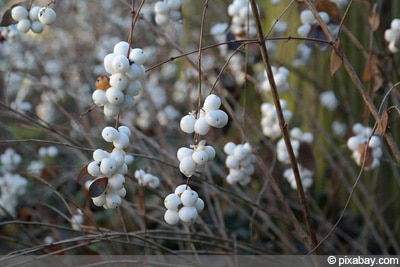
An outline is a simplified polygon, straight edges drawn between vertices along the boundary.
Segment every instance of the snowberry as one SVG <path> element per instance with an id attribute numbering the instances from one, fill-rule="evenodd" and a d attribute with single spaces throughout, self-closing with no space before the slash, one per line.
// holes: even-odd
<path id="1" fill-rule="evenodd" d="M 28 16 L 28 12 L 26 8 L 22 6 L 18 5 L 18 6 L 13 7 L 11 11 L 11 17 L 16 21 L 20 21 L 27 18 Z"/>
<path id="2" fill-rule="evenodd" d="M 156 24 L 161 26 L 166 25 L 169 21 L 169 15 L 167 14 L 157 13 L 155 16 L 155 20 Z"/>
<path id="3" fill-rule="evenodd" d="M 180 127 L 183 132 L 190 134 L 194 132 L 194 128 L 196 121 L 196 119 L 194 115 L 190 114 L 183 116 L 182 119 L 180 121 Z"/>
<path id="4" fill-rule="evenodd" d="M 115 160 L 116 164 L 116 168 L 120 168 L 125 162 L 125 153 L 124 151 L 120 149 L 114 148 L 112 152 L 111 152 L 109 156 L 113 159 Z"/>
<path id="5" fill-rule="evenodd" d="M 93 158 L 96 162 L 100 163 L 103 159 L 107 158 L 109 154 L 107 151 L 100 149 L 96 149 L 93 153 Z"/>
<path id="6" fill-rule="evenodd" d="M 106 96 L 109 103 L 113 105 L 119 105 L 123 103 L 124 99 L 124 93 L 119 90 L 113 87 L 110 87 L 106 92 Z"/>
<path id="7" fill-rule="evenodd" d="M 181 199 L 177 194 L 173 193 L 170 193 L 164 200 L 164 206 L 169 210 L 178 211 L 180 207 L 181 203 L 182 205 Z"/>
<path id="8" fill-rule="evenodd" d="M 103 61 L 104 67 L 107 72 L 113 74 L 118 72 L 114 69 L 114 68 L 112 63 L 114 58 L 117 55 L 113 53 L 110 53 L 105 56 Z"/>
<path id="9" fill-rule="evenodd" d="M 243 145 L 237 145 L 234 150 L 234 153 L 233 154 L 236 159 L 240 161 L 244 159 L 249 153 L 249 152 L 245 147 L 244 149 Z"/>
<path id="10" fill-rule="evenodd" d="M 127 57 L 123 55 L 116 54 L 113 58 L 111 64 L 112 64 L 112 68 L 118 73 L 124 73 L 129 71 L 130 65 L 129 61 Z M 114 74 L 113 72 L 112 74 Z"/>
<path id="11" fill-rule="evenodd" d="M 112 127 L 105 127 L 102 131 L 102 135 L 103 139 L 107 142 L 112 142 L 118 139 L 119 135 L 119 134 L 118 130 Z"/>
<path id="12" fill-rule="evenodd" d="M 208 160 L 210 161 L 214 159 L 216 154 L 215 149 L 211 146 L 205 146 L 205 147 L 204 151 L 206 152 L 208 156 Z"/>
<path id="13" fill-rule="evenodd" d="M 119 190 L 113 192 L 115 193 L 121 197 L 122 198 L 124 198 L 126 195 L 126 191 L 125 187 L 124 187 Z"/>
<path id="14" fill-rule="evenodd" d="M 201 212 L 204 210 L 204 206 L 205 206 L 204 202 L 201 198 L 197 198 L 196 202 L 194 206 L 199 214 Z"/>
<path id="15" fill-rule="evenodd" d="M 29 17 L 31 21 L 33 21 L 38 20 L 39 12 L 41 8 L 40 6 L 31 6 L 30 10 L 29 11 Z"/>
<path id="16" fill-rule="evenodd" d="M 181 22 L 182 16 L 181 11 L 179 10 L 170 10 L 169 13 L 169 18 L 174 21 L 179 22 Z"/>
<path id="17" fill-rule="evenodd" d="M 120 205 L 122 201 L 121 196 L 115 193 L 108 193 L 107 195 L 106 193 L 106 198 L 104 206 L 104 208 L 108 209 L 112 209 L 116 208 Z"/>
<path id="18" fill-rule="evenodd" d="M 174 211 L 169 209 L 165 212 L 164 217 L 164 219 L 167 223 L 171 225 L 175 225 L 179 223 L 180 219 L 179 215 L 177 211 Z"/>
<path id="19" fill-rule="evenodd" d="M 102 193 L 104 194 L 102 194 L 97 197 L 92 198 L 93 204 L 99 207 L 103 206 L 105 204 L 106 200 L 106 194 Z"/>
<path id="20" fill-rule="evenodd" d="M 95 177 L 97 177 L 101 172 L 100 173 L 100 168 L 99 164 L 95 161 L 90 162 L 87 166 L 87 170 L 89 174 Z"/>
<path id="21" fill-rule="evenodd" d="M 192 158 L 195 163 L 199 165 L 203 165 L 209 160 L 207 152 L 203 150 L 204 151 L 196 151 L 192 154 Z"/>
<path id="22" fill-rule="evenodd" d="M 232 142 L 228 142 L 225 144 L 223 149 L 226 154 L 231 155 L 232 155 L 236 146 L 236 144 Z"/>
<path id="23" fill-rule="evenodd" d="M 135 80 L 128 84 L 128 85 L 126 89 L 125 90 L 126 95 L 135 96 L 137 96 L 140 92 L 141 88 L 141 84 L 139 80 Z"/>
<path id="24" fill-rule="evenodd" d="M 192 158 L 191 157 L 187 157 L 183 159 L 182 160 L 179 165 L 179 168 L 180 170 L 185 176 L 190 177 L 193 175 L 196 169 L 196 164 Z"/>
<path id="25" fill-rule="evenodd" d="M 121 73 L 117 73 L 110 76 L 109 84 L 113 87 L 117 89 L 122 91 L 126 89 L 128 85 L 128 77 L 125 75 Z"/>
<path id="26" fill-rule="evenodd" d="M 312 24 L 316 21 L 315 20 L 313 13 L 309 10 L 303 10 L 300 15 L 300 20 L 302 23 L 303 24 Z"/>
<path id="27" fill-rule="evenodd" d="M 209 112 L 208 111 L 205 117 L 206 122 L 211 126 L 215 127 L 216 128 L 221 128 L 225 126 L 227 124 L 228 120 L 228 116 L 224 111 L 220 110 L 213 110 Z"/>
<path id="28" fill-rule="evenodd" d="M 191 206 L 184 206 L 179 210 L 178 214 L 181 221 L 188 224 L 192 224 L 197 218 L 198 217 L 198 213 L 195 207 Z"/>
<path id="29" fill-rule="evenodd" d="M 106 176 L 110 176 L 115 172 L 116 168 L 116 163 L 114 159 L 107 157 L 102 160 L 100 164 L 100 170 L 102 174 Z"/>
<path id="30" fill-rule="evenodd" d="M 122 189 L 124 186 L 125 180 L 124 176 L 118 173 L 113 175 L 108 178 L 108 186 L 110 190 L 115 191 Z"/>
<path id="31" fill-rule="evenodd" d="M 126 56 L 128 55 L 128 52 L 130 48 L 129 43 L 125 42 L 126 41 L 121 41 L 114 45 L 113 52 L 114 54 Z"/>
<path id="32" fill-rule="evenodd" d="M 200 135 L 205 135 L 209 132 L 210 128 L 210 125 L 209 125 L 204 117 L 201 117 L 197 119 L 195 123 L 194 128 L 195 133 L 199 134 Z"/>
<path id="33" fill-rule="evenodd" d="M 125 163 L 125 164 L 129 164 L 133 163 L 134 159 L 134 156 L 132 155 L 125 155 L 124 159 Z"/>
<path id="34" fill-rule="evenodd" d="M 125 74 L 128 78 L 129 79 L 132 81 L 139 79 L 143 74 L 143 70 L 140 65 L 135 64 L 131 64 Z"/>
<path id="35" fill-rule="evenodd" d="M 107 99 L 106 92 L 102 90 L 95 90 L 92 95 L 92 99 L 94 103 L 97 107 L 101 107 L 108 103 Z"/>
<path id="36" fill-rule="evenodd" d="M 400 30 L 400 19 L 396 18 L 397 19 L 393 19 L 390 25 L 391 28 L 396 30 Z"/>
<path id="37" fill-rule="evenodd" d="M 54 23 L 56 19 L 56 13 L 52 8 L 48 7 L 44 7 L 40 9 L 38 14 L 38 18 L 42 24 L 47 25 Z"/>
<path id="38" fill-rule="evenodd" d="M 182 4 L 182 0 L 168 0 L 167 3 L 168 7 L 171 9 L 175 10 L 179 10 L 181 8 Z"/>
<path id="39" fill-rule="evenodd" d="M 133 48 L 135 49 L 131 49 L 129 56 L 129 60 L 133 63 L 139 65 L 143 65 L 146 60 L 146 55 L 144 51 L 142 49 L 138 48 Z"/>
<path id="40" fill-rule="evenodd" d="M 299 27 L 298 26 L 297 32 L 299 36 L 306 37 L 311 30 L 311 25 L 309 24 L 304 24 Z"/>
<path id="41" fill-rule="evenodd" d="M 37 33 L 41 33 L 44 29 L 44 25 L 39 21 L 32 21 L 31 26 L 31 28 L 32 32 Z"/>
<path id="42" fill-rule="evenodd" d="M 24 20 L 20 20 L 17 24 L 17 27 L 18 31 L 22 33 L 26 33 L 30 30 L 31 26 L 31 23 L 29 19 L 22 19 Z"/>
<path id="43" fill-rule="evenodd" d="M 158 14 L 156 15 L 161 14 L 168 14 L 169 10 L 169 8 L 167 4 L 168 3 L 166 3 L 162 1 L 158 1 L 154 6 L 154 11 Z"/>
<path id="44" fill-rule="evenodd" d="M 119 135 L 118 139 L 113 142 L 114 147 L 120 149 L 124 149 L 128 147 L 129 145 L 129 137 L 124 133 L 120 132 Z"/>
<path id="45" fill-rule="evenodd" d="M 191 188 L 191 187 L 185 184 L 181 184 L 183 185 L 179 185 L 178 188 L 177 186 L 174 192 L 174 194 L 178 195 L 179 196 L 186 190 L 190 190 Z"/>
<path id="46" fill-rule="evenodd" d="M 186 206 L 194 206 L 198 198 L 198 193 L 193 190 L 190 189 L 188 190 L 183 191 L 180 197 L 180 199 L 183 205 Z"/>
<path id="47" fill-rule="evenodd" d="M 181 161 L 185 158 L 187 157 L 191 157 L 194 152 L 193 149 L 191 149 L 186 147 L 182 147 L 178 149 L 177 153 L 177 157 L 179 161 Z"/>
<path id="48" fill-rule="evenodd" d="M 239 162 L 236 158 L 236 157 L 232 155 L 228 155 L 228 156 L 225 161 L 225 165 L 230 169 L 239 169 Z"/>
<path id="49" fill-rule="evenodd" d="M 108 103 L 104 105 L 103 113 L 104 111 L 105 116 L 112 117 L 117 116 L 120 111 L 121 110 L 119 105 L 115 105 L 110 103 Z"/>
<path id="50" fill-rule="evenodd" d="M 214 110 L 218 110 L 220 108 L 221 104 L 221 98 L 214 94 L 210 94 L 212 95 L 207 96 L 205 100 L 203 105 L 203 109 L 207 112 Z"/>
<path id="51" fill-rule="evenodd" d="M 118 127 L 118 131 L 125 134 L 129 137 L 131 136 L 131 130 L 126 126 L 123 125 Z"/>

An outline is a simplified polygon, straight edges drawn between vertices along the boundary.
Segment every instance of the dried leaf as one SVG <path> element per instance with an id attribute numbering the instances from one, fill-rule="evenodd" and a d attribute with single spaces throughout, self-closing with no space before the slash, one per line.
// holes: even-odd
<path id="1" fill-rule="evenodd" d="M 385 109 L 381 116 L 380 121 L 377 122 L 377 127 L 374 133 L 374 134 L 379 135 L 384 135 L 386 133 L 388 122 L 389 114 L 388 116 L 388 111 L 389 110 Z"/>
<path id="2" fill-rule="evenodd" d="M 380 22 L 380 20 L 379 13 L 375 12 L 375 13 L 371 15 L 368 19 L 368 21 L 373 31 L 375 31 L 379 28 Z"/>
<path id="3" fill-rule="evenodd" d="M 340 42 L 336 43 L 332 49 L 330 57 L 330 72 L 332 76 L 336 73 L 336 72 L 341 66 L 343 62 L 341 57 L 339 56 L 337 52 L 339 49 L 339 43 Z"/>
<path id="4" fill-rule="evenodd" d="M 299 151 L 298 163 L 305 168 L 314 172 L 316 164 L 314 155 L 313 154 L 312 149 L 309 143 L 305 142 L 300 142 Z"/>
<path id="5" fill-rule="evenodd" d="M 318 12 L 324 11 L 325 12 L 329 15 L 331 22 L 336 22 L 337 24 L 340 20 L 340 14 L 338 6 L 332 1 L 330 0 L 318 0 L 316 1 L 315 2 L 315 7 Z"/>
<path id="6" fill-rule="evenodd" d="M 363 163 L 365 168 L 369 168 L 372 165 L 373 161 L 373 157 L 371 148 L 368 147 L 368 144 L 363 144 L 358 147 L 358 151 L 360 154 L 361 155 L 359 163 L 361 166 Z"/>
<path id="7" fill-rule="evenodd" d="M 362 75 L 362 81 L 365 83 L 369 82 L 373 77 L 376 69 L 376 57 L 372 55 L 369 55 Z"/>
<path id="8" fill-rule="evenodd" d="M 81 170 L 77 178 L 78 181 L 84 176 L 87 174 L 88 174 L 87 168 L 88 164 L 86 164 Z"/>
<path id="9" fill-rule="evenodd" d="M 108 184 L 108 178 L 106 177 L 102 177 L 104 178 L 98 178 L 90 184 L 89 191 L 89 193 L 92 198 L 100 196 L 106 189 Z"/>

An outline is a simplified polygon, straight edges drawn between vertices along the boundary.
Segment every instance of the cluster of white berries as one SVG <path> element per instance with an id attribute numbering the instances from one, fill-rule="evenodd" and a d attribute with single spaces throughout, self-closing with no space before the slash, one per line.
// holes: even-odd
<path id="1" fill-rule="evenodd" d="M 121 203 L 122 199 L 126 194 L 126 189 L 124 188 L 125 180 L 124 176 L 128 171 L 128 164 L 132 163 L 134 159 L 133 155 L 128 155 L 124 150 L 129 146 L 129 137 L 131 136 L 131 132 L 129 128 L 125 126 L 121 126 L 116 129 L 112 127 L 105 127 L 102 131 L 102 136 L 105 141 L 110 143 L 112 142 L 114 147 L 111 153 L 101 149 L 96 149 L 93 153 L 93 161 L 88 164 L 87 169 L 88 173 L 93 176 L 96 177 L 94 181 L 90 181 L 88 185 L 89 189 L 95 184 L 97 180 L 103 179 L 107 179 L 107 184 L 102 192 L 97 192 L 96 195 L 92 196 L 93 203 L 97 206 L 101 207 L 102 206 L 107 209 L 118 207 Z"/>
<path id="2" fill-rule="evenodd" d="M 281 131 L 275 107 L 273 104 L 265 102 L 261 104 L 261 114 L 262 112 L 261 125 L 263 134 L 268 137 L 274 139 L 281 136 Z M 286 122 L 290 121 L 290 120 L 292 116 L 292 112 L 286 109 L 287 105 L 286 101 L 281 99 L 280 102 L 284 118 Z"/>
<path id="3" fill-rule="evenodd" d="M 319 99 L 322 105 L 326 108 L 331 111 L 335 110 L 339 105 L 339 102 L 335 95 L 333 91 L 329 90 L 331 91 L 325 91 L 321 93 L 320 92 Z"/>
<path id="4" fill-rule="evenodd" d="M 209 161 L 212 161 L 215 157 L 216 152 L 214 148 L 209 145 L 205 145 L 205 140 L 201 140 L 198 145 L 193 145 L 192 148 L 182 147 L 178 149 L 177 153 L 177 157 L 180 162 L 179 167 L 180 171 L 187 177 L 191 177 L 196 171 L 201 172 L 204 168 L 205 164 Z"/>
<path id="5" fill-rule="evenodd" d="M 144 170 L 140 169 L 138 170 L 136 170 L 134 174 L 135 177 L 138 181 L 139 185 L 146 187 L 147 186 L 151 188 L 156 189 L 160 184 L 160 179 L 156 176 L 149 173 L 146 173 Z"/>
<path id="6" fill-rule="evenodd" d="M 234 0 L 228 7 L 228 15 L 232 17 L 230 30 L 233 35 L 238 39 L 252 37 L 256 35 L 256 29 L 254 25 L 254 21 L 252 17 L 252 12 L 251 7 L 248 0 Z"/>
<path id="7" fill-rule="evenodd" d="M 310 145 L 313 141 L 314 137 L 312 133 L 307 132 L 303 133 L 300 128 L 293 128 L 290 132 L 290 136 L 291 140 L 290 140 L 295 157 L 298 158 L 300 153 L 300 149 L 301 143 L 305 143 L 306 145 Z M 312 185 L 313 181 L 312 177 L 315 171 L 308 169 L 300 164 L 298 164 L 298 168 L 300 173 L 300 177 L 302 182 L 303 187 L 306 189 Z M 277 158 L 281 163 L 289 164 L 290 160 L 285 143 L 283 138 L 278 141 L 276 150 L 277 152 Z M 296 182 L 295 182 L 293 170 L 289 168 L 284 171 L 283 175 L 290 184 L 293 189 L 297 188 Z M 311 155 L 300 155 L 305 157 L 309 157 Z"/>
<path id="8" fill-rule="evenodd" d="M 96 106 L 100 107 L 104 107 L 104 114 L 109 117 L 115 117 L 122 110 L 126 110 L 132 107 L 134 101 L 134 97 L 139 94 L 141 87 L 140 78 L 144 76 L 145 70 L 143 65 L 146 59 L 146 56 L 143 50 L 139 48 L 135 48 L 131 49 L 128 43 L 121 41 L 114 46 L 113 53 L 107 54 L 104 59 L 104 66 L 106 71 L 112 75 L 108 77 L 100 76 L 96 82 L 96 90 L 92 93 L 92 98 Z"/>
<path id="9" fill-rule="evenodd" d="M 196 113 L 192 112 L 182 118 L 180 122 L 180 127 L 182 131 L 189 134 L 194 133 L 201 135 L 206 135 L 212 127 L 219 128 L 223 128 L 228 122 L 228 115 L 222 110 L 220 110 L 221 100 L 216 94 L 211 94 L 206 97 L 202 108 L 199 112 L 199 116 L 200 117 L 196 118 Z"/>
<path id="10" fill-rule="evenodd" d="M 315 27 L 319 26 L 319 23 L 310 10 L 303 10 L 300 15 L 300 19 L 302 23 L 302 25 L 297 29 L 297 33 L 302 37 L 307 37 L 310 33 L 312 28 Z M 326 24 L 328 29 L 331 33 L 333 35 L 337 34 L 338 26 L 336 23 L 330 23 L 331 21 L 329 14 L 323 11 L 319 11 L 318 14 L 322 21 Z"/>
<path id="11" fill-rule="evenodd" d="M 300 128 L 294 127 L 296 128 L 291 129 L 290 133 L 291 143 L 295 157 L 297 158 L 299 154 L 300 143 L 303 142 L 310 144 L 313 142 L 314 137 L 312 133 L 308 132 L 303 133 Z M 290 163 L 289 155 L 288 154 L 285 143 L 283 138 L 278 141 L 276 151 L 277 149 L 277 158 L 280 162 L 288 164 Z"/>
<path id="12" fill-rule="evenodd" d="M 17 28 L 20 33 L 26 33 L 30 30 L 35 33 L 41 33 L 44 29 L 44 25 L 49 25 L 54 23 L 56 19 L 56 12 L 52 8 L 48 7 L 43 7 L 32 5 L 28 11 L 24 6 L 18 5 L 11 9 L 11 18 L 17 22 Z"/>
<path id="13" fill-rule="evenodd" d="M 155 3 L 154 8 L 155 16 L 155 20 L 156 24 L 162 26 L 168 24 L 170 20 L 175 21 L 181 23 L 182 21 L 181 6 L 182 8 L 182 0 L 162 0 L 164 1 L 159 1 Z"/>
<path id="14" fill-rule="evenodd" d="M 380 162 L 380 158 L 382 155 L 381 141 L 379 136 L 373 135 L 372 128 L 368 127 L 365 127 L 359 123 L 353 125 L 352 131 L 355 135 L 349 138 L 347 142 L 347 147 L 353 152 L 352 156 L 356 163 L 360 166 L 364 166 L 364 169 L 367 170 L 373 169 L 379 166 Z"/>
<path id="15" fill-rule="evenodd" d="M 302 185 L 305 190 L 309 188 L 313 183 L 313 176 L 314 172 L 301 166 L 302 165 L 298 165 L 298 167 Z M 283 175 L 292 188 L 296 190 L 297 189 L 297 185 L 295 179 L 294 173 L 292 168 L 289 168 L 284 171 Z"/>
<path id="16" fill-rule="evenodd" d="M 400 19 L 398 18 L 396 18 L 391 21 L 390 28 L 385 30 L 384 37 L 387 42 L 389 42 L 388 47 L 388 48 L 392 53 L 396 53 L 400 51 Z"/>
<path id="17" fill-rule="evenodd" d="M 282 66 L 278 68 L 274 66 L 271 67 L 276 87 L 279 93 L 283 93 L 289 89 L 289 85 L 288 80 L 289 70 L 285 67 Z M 263 80 L 260 85 L 260 91 L 263 92 L 270 92 L 271 88 L 266 72 L 264 72 L 264 75 Z"/>
<path id="18" fill-rule="evenodd" d="M 229 173 L 226 178 L 227 182 L 230 184 L 234 184 L 238 183 L 242 185 L 247 185 L 251 180 L 251 175 L 255 172 L 254 163 L 256 159 L 255 155 L 251 153 L 251 148 L 249 143 L 240 144 L 236 144 L 232 142 L 227 142 L 224 147 L 224 152 L 228 155 L 225 161 L 225 165 L 229 168 Z"/>
<path id="19" fill-rule="evenodd" d="M 198 215 L 204 208 L 204 201 L 199 197 L 197 192 L 193 190 L 186 184 L 182 184 L 177 187 L 174 192 L 165 197 L 164 204 L 167 209 L 164 215 L 164 218 L 167 223 L 171 225 L 177 225 L 180 221 L 185 224 L 189 225 L 193 224 L 198 217 Z"/>
<path id="20" fill-rule="evenodd" d="M 12 148 L 8 148 L 0 157 L 2 175 L 0 178 L 0 205 L 3 209 L 0 209 L 0 216 L 6 215 L 8 212 L 11 216 L 15 216 L 19 197 L 25 194 L 27 185 L 27 180 L 16 172 L 19 165 L 22 161 L 22 157 Z"/>

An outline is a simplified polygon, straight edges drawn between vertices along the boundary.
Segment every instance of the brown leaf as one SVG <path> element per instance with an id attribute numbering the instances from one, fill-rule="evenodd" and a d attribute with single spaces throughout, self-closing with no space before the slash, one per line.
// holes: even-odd
<path id="1" fill-rule="evenodd" d="M 78 181 L 84 176 L 87 174 L 88 174 L 87 168 L 88 164 L 86 164 L 81 170 L 77 178 Z"/>
<path id="2" fill-rule="evenodd" d="M 98 178 L 90 184 L 89 191 L 89 193 L 92 198 L 100 196 L 106 189 L 108 184 L 108 178 L 106 177 L 102 177 L 104 178 Z"/>
<path id="3" fill-rule="evenodd" d="M 377 127 L 374 133 L 374 134 L 378 135 L 382 135 L 381 136 L 385 134 L 387 129 L 389 114 L 388 116 L 388 111 L 386 108 L 382 114 L 380 119 L 381 120 L 377 122 Z"/>
<path id="4" fill-rule="evenodd" d="M 379 28 L 380 22 L 380 20 L 379 13 L 375 12 L 375 13 L 371 15 L 368 19 L 368 21 L 373 31 L 375 31 Z"/>
<path id="5" fill-rule="evenodd" d="M 364 167 L 367 168 L 371 166 L 373 162 L 373 157 L 371 148 L 368 147 L 368 144 L 363 144 L 358 147 L 358 151 L 360 154 L 361 155 L 359 164 L 361 165 L 364 164 Z"/>
<path id="6" fill-rule="evenodd" d="M 300 142 L 299 153 L 298 159 L 298 163 L 305 168 L 309 170 L 314 171 L 315 169 L 315 164 L 316 164 L 314 155 L 313 154 L 312 149 L 309 143 L 305 142 Z"/>
<path id="7" fill-rule="evenodd" d="M 332 76 L 336 73 L 336 72 L 341 66 L 343 62 L 341 57 L 339 56 L 337 51 L 339 51 L 339 42 L 335 43 L 333 48 L 332 49 L 330 57 L 330 72 Z"/>

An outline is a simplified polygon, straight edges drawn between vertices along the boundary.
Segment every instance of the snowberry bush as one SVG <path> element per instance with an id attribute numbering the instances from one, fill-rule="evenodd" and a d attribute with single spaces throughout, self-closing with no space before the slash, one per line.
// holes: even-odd
<path id="1" fill-rule="evenodd" d="M 31 254 L 183 254 L 217 253 L 226 254 L 309 254 L 400 253 L 398 242 L 400 235 L 397 225 L 397 196 L 399 165 L 399 77 L 398 73 L 399 45 L 399 3 L 395 1 L 299 1 L 255 0 L 203 1 L 181 0 L 117 1 L 3 1 L 0 7 L 0 115 L 0 215 L 2 255 Z"/>

